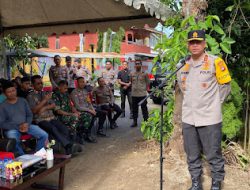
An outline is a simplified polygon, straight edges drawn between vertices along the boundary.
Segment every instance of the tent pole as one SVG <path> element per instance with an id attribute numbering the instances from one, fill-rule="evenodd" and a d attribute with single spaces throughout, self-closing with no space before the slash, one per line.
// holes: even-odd
<path id="1" fill-rule="evenodd" d="M 2 48 L 1 47 L 2 53 L 2 59 L 0 61 L 0 78 L 6 78 L 7 76 L 7 69 L 6 54 L 6 49 L 4 43 L 4 34 L 3 30 L 4 31 L 1 25 L 0 26 L 0 40 L 1 44 L 0 44 Z"/>

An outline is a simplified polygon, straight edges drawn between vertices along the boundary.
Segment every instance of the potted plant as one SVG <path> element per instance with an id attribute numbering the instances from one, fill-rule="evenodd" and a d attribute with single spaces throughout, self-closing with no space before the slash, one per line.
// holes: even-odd
<path id="1" fill-rule="evenodd" d="M 54 159 L 52 146 L 56 145 L 55 144 L 55 140 L 50 140 L 52 141 L 47 143 L 49 144 L 46 145 L 47 150 L 46 151 L 46 159 L 49 160 L 53 160 Z"/>

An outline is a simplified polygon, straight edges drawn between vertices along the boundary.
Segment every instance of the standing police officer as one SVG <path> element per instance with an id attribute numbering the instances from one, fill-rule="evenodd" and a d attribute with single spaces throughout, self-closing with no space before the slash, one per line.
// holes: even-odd
<path id="1" fill-rule="evenodd" d="M 138 109 L 139 108 L 138 103 L 142 100 L 147 96 L 147 88 L 149 84 L 149 79 L 147 73 L 144 73 L 142 70 L 142 63 L 140 60 L 136 60 L 135 63 L 135 67 L 136 71 L 131 73 L 131 77 L 132 91 L 131 96 L 132 94 L 132 104 L 133 120 L 134 120 L 132 125 L 130 126 L 133 127 L 137 127 Z M 143 114 L 144 121 L 147 121 L 148 117 L 148 114 L 147 101 L 143 101 L 145 102 L 141 105 L 142 114 Z"/>
<path id="2" fill-rule="evenodd" d="M 104 80 L 107 86 L 108 85 L 110 87 L 114 95 L 114 85 L 116 80 L 115 78 L 116 74 L 114 70 L 112 69 L 112 65 L 111 61 L 107 61 L 105 66 L 105 70 L 102 71 L 101 75 Z"/>
<path id="3" fill-rule="evenodd" d="M 54 60 L 55 66 L 51 66 L 49 70 L 49 76 L 51 84 L 52 84 L 53 90 L 57 90 L 58 89 L 58 85 L 61 80 L 66 80 L 67 82 L 68 78 L 68 74 L 67 70 L 65 66 L 61 66 L 61 57 L 59 55 L 55 55 L 54 58 Z"/>
<path id="4" fill-rule="evenodd" d="M 206 46 L 205 37 L 205 32 L 201 30 L 195 30 L 188 33 L 188 48 L 191 54 L 191 56 L 186 62 L 184 67 L 177 74 L 180 87 L 183 93 L 182 118 L 184 146 L 187 157 L 188 168 L 192 178 L 192 187 L 188 190 L 202 190 L 201 176 L 202 174 L 202 153 L 204 154 L 210 165 L 212 180 L 211 190 L 221 190 L 221 182 L 223 181 L 225 173 L 224 168 L 224 160 L 222 156 L 221 146 L 222 132 L 222 113 L 221 106 L 227 96 L 230 92 L 230 84 L 231 78 L 225 62 L 219 57 L 211 55 L 204 51 Z"/>
<path id="5" fill-rule="evenodd" d="M 130 70 L 128 70 L 128 64 L 125 60 L 122 64 L 123 68 L 122 70 L 118 72 L 118 76 L 117 78 L 120 85 L 121 103 L 122 114 L 121 117 L 125 117 L 125 110 L 126 96 L 127 96 L 129 104 L 130 110 L 130 119 L 132 119 L 133 118 L 132 113 L 132 108 L 131 89 L 130 74 Z"/>

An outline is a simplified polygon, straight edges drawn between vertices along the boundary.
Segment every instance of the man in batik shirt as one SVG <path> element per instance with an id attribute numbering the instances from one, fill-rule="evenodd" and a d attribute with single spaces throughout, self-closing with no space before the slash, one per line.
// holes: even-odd
<path id="1" fill-rule="evenodd" d="M 83 133 L 85 133 L 85 140 L 88 142 L 96 142 L 96 140 L 92 138 L 89 131 L 91 131 L 91 122 L 92 118 L 91 115 L 85 112 L 82 113 L 78 111 L 77 110 L 71 103 L 70 101 L 70 97 L 68 93 L 68 82 L 66 81 L 60 81 L 58 87 L 59 90 L 55 92 L 52 96 L 54 101 L 56 105 L 55 111 L 57 115 L 59 120 L 61 121 L 72 130 L 77 133 L 77 135 L 81 138 L 83 138 Z"/>

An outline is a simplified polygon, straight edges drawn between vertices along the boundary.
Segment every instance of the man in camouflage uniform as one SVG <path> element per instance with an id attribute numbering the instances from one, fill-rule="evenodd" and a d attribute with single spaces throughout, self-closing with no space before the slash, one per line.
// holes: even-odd
<path id="1" fill-rule="evenodd" d="M 111 89 L 114 94 L 114 86 L 116 79 L 115 77 L 116 75 L 115 71 L 112 69 L 112 65 L 111 61 L 107 61 L 105 66 L 105 70 L 102 71 L 101 76 L 104 80 L 107 86 L 108 85 Z"/>
<path id="2" fill-rule="evenodd" d="M 73 131 L 77 133 L 81 139 L 82 137 L 83 139 L 83 135 L 85 132 L 85 140 L 89 142 L 96 142 L 96 140 L 91 137 L 89 132 L 91 127 L 91 122 L 92 118 L 91 114 L 84 112 L 82 113 L 78 111 L 77 110 L 71 103 L 70 101 L 70 97 L 68 93 L 68 85 L 67 81 L 60 81 L 58 85 L 59 91 L 54 92 L 52 96 L 53 99 L 56 105 L 55 110 L 59 120 L 61 121 Z M 82 143 L 81 140 L 80 143 Z"/>
<path id="3" fill-rule="evenodd" d="M 54 60 L 55 66 L 51 66 L 49 70 L 49 75 L 50 81 L 52 85 L 53 90 L 57 90 L 58 88 L 58 83 L 62 80 L 66 80 L 66 81 L 68 80 L 68 76 L 66 67 L 65 66 L 61 66 L 61 57 L 59 55 L 55 55 L 54 58 Z"/>
<path id="4" fill-rule="evenodd" d="M 52 93 L 42 91 L 43 87 L 42 77 L 38 75 L 34 75 L 31 79 L 32 84 L 34 88 L 34 91 L 30 93 L 27 97 L 27 100 L 33 113 L 33 122 L 48 133 L 49 135 L 53 135 L 54 138 L 63 145 L 64 149 L 65 147 L 66 154 L 73 154 L 77 151 L 81 151 L 81 147 L 77 144 L 73 144 L 70 139 L 69 132 L 68 128 L 62 123 L 58 120 L 56 118 L 53 112 L 56 106 L 52 99 Z"/>
<path id="5" fill-rule="evenodd" d="M 66 56 L 65 61 L 66 59 L 66 66 L 68 78 L 68 88 L 69 86 L 68 90 L 69 94 L 75 89 L 75 80 L 74 80 L 76 77 L 76 69 L 75 67 L 70 64 L 72 64 L 72 60 L 70 56 Z"/>
<path id="6" fill-rule="evenodd" d="M 103 78 L 101 76 L 99 79 L 98 77 L 98 82 L 99 86 L 94 88 L 93 91 L 93 96 L 95 100 L 95 102 L 100 108 L 100 109 L 108 112 L 108 117 L 111 124 L 111 129 L 118 127 L 116 123 L 116 121 L 121 114 L 122 112 L 121 108 L 116 104 L 114 102 L 114 97 L 112 91 L 109 86 L 107 86 Z M 114 116 L 112 117 L 112 112 L 116 112 Z"/>
<path id="7" fill-rule="evenodd" d="M 212 180 L 211 190 L 221 190 L 221 182 L 223 181 L 225 173 L 224 168 L 224 161 L 221 150 L 222 130 L 222 113 L 221 106 L 227 96 L 230 92 L 230 84 L 231 78 L 225 62 L 219 57 L 208 54 L 205 50 L 206 45 L 205 38 L 205 32 L 201 30 L 196 30 L 188 32 L 188 48 L 191 54 L 191 56 L 186 62 L 184 67 L 177 73 L 179 85 L 183 93 L 182 115 L 184 146 L 187 156 L 188 168 L 192 178 L 192 186 L 189 190 L 203 190 L 201 179 L 202 171 L 202 154 L 204 154 L 210 165 Z"/>
<path id="8" fill-rule="evenodd" d="M 78 79 L 77 77 L 77 85 L 78 87 L 74 90 L 73 91 L 71 95 L 71 98 L 76 108 L 79 112 L 85 112 L 89 113 L 94 117 L 98 117 L 99 119 L 99 126 L 97 131 L 97 135 L 100 136 L 106 136 L 103 132 L 103 127 L 106 117 L 106 113 L 103 111 L 97 109 L 96 111 L 94 107 L 93 108 L 91 97 L 88 91 L 85 87 L 86 87 L 86 83 L 84 78 L 83 77 L 79 77 Z M 94 121 L 95 120 L 92 120 L 92 125 Z"/>
<path id="9" fill-rule="evenodd" d="M 132 96 L 132 104 L 133 120 L 134 120 L 132 125 L 130 126 L 133 127 L 137 127 L 138 109 L 139 108 L 138 103 L 142 100 L 147 96 L 147 88 L 149 84 L 149 81 L 148 74 L 142 71 L 142 63 L 140 60 L 136 60 L 135 63 L 135 67 L 136 71 L 131 73 L 130 80 L 131 80 L 132 90 L 131 94 Z M 148 111 L 147 104 L 147 100 L 145 100 L 143 104 L 141 106 L 142 113 L 143 115 L 144 121 L 147 121 L 148 117 Z"/>

